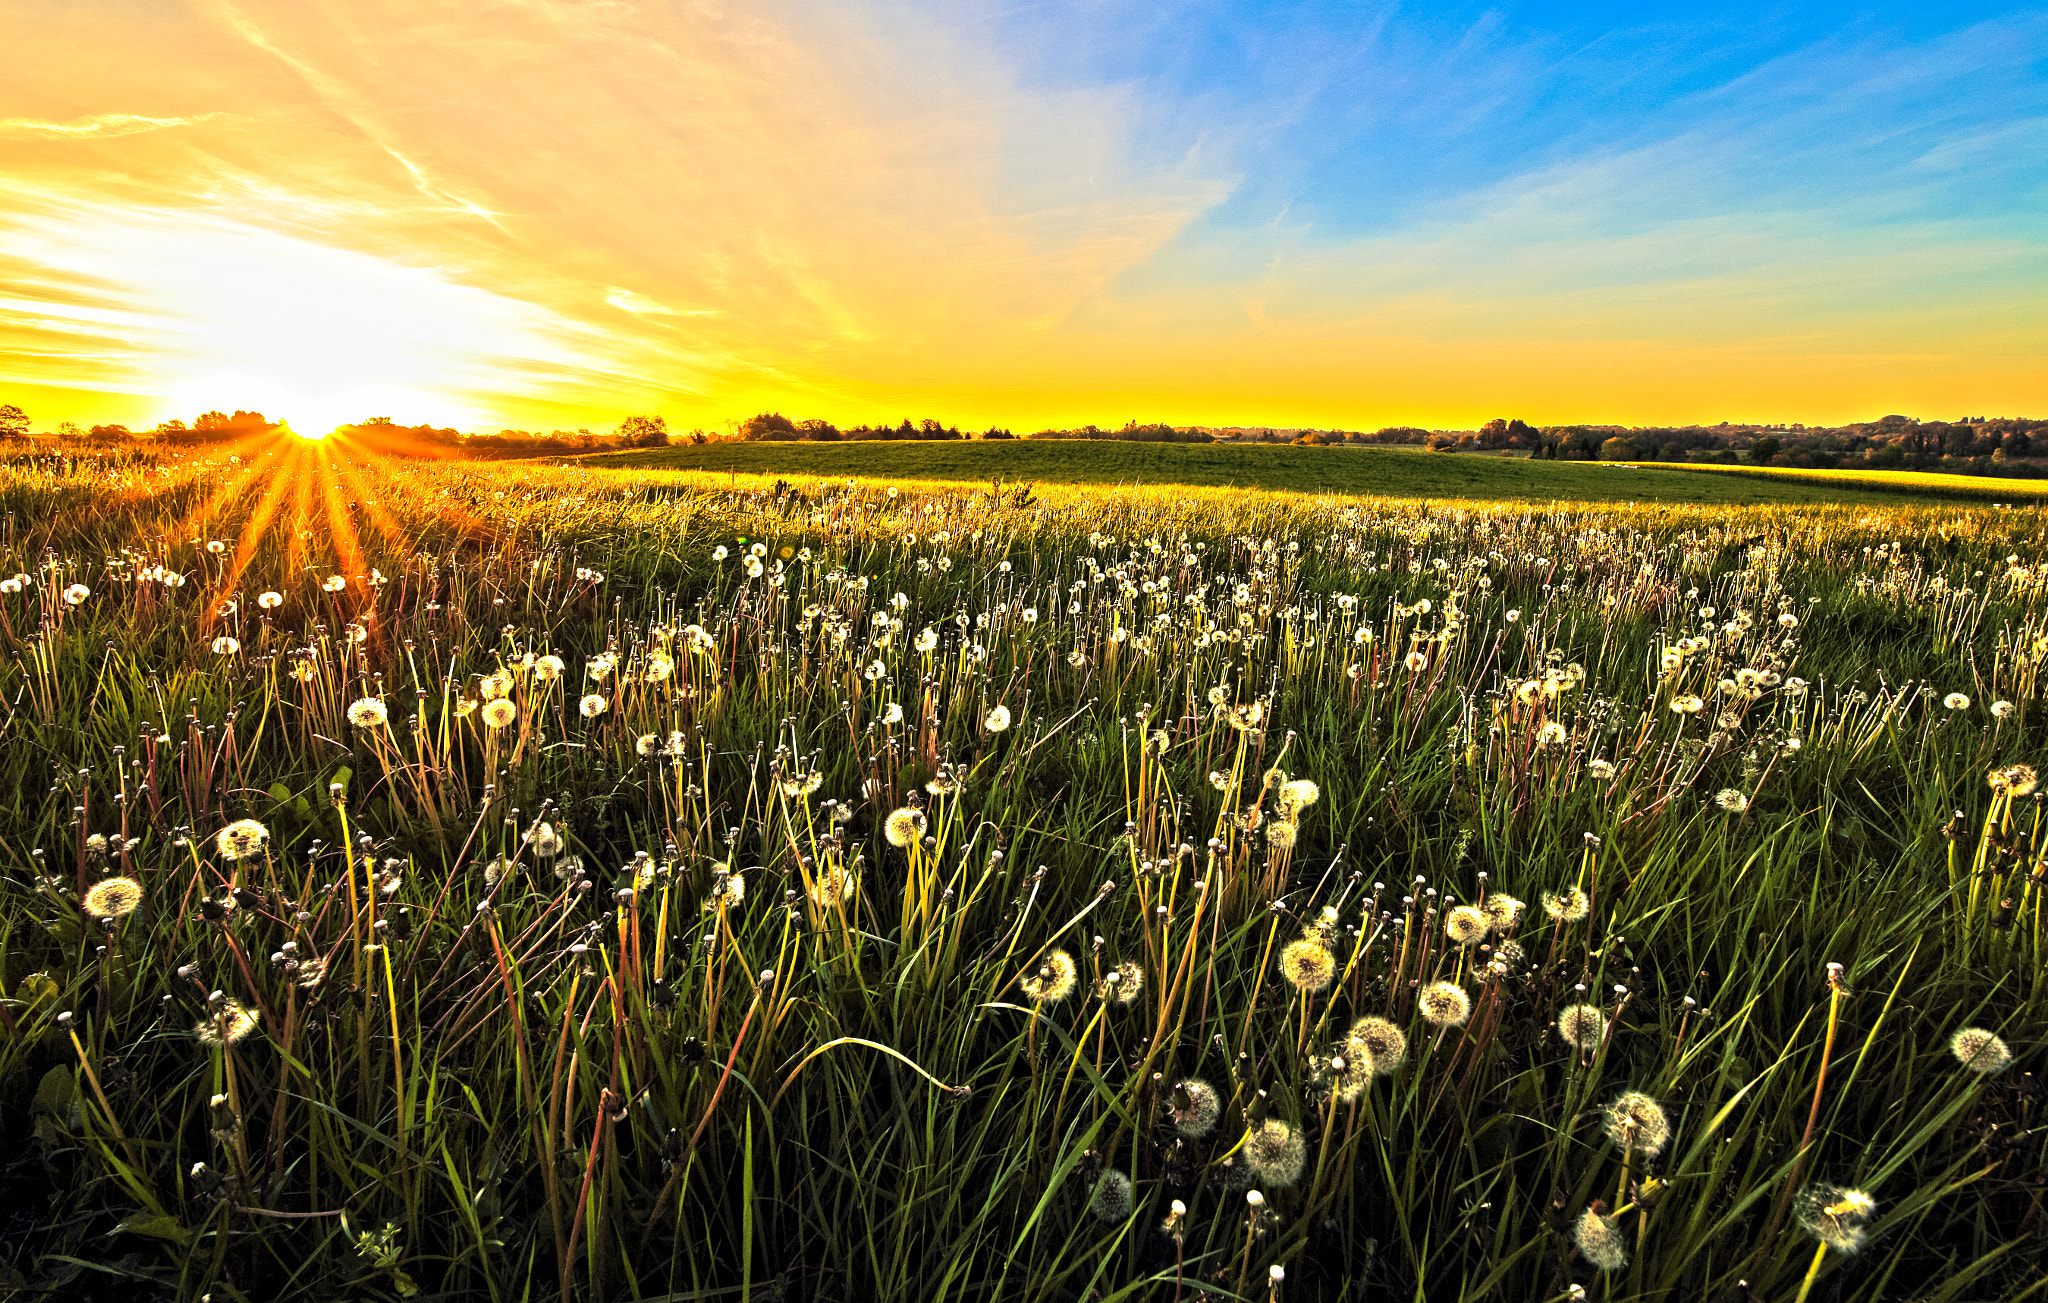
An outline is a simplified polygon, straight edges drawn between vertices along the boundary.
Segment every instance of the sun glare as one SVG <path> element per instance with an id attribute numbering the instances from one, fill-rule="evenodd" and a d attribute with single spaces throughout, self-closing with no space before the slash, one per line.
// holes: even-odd
<path id="1" fill-rule="evenodd" d="M 309 438 L 320 438 L 337 427 L 384 414 L 407 424 L 472 425 L 487 416 L 467 395 L 505 392 L 580 364 L 546 309 L 454 282 L 441 268 L 415 266 L 206 215 L 132 209 L 102 211 L 83 222 L 36 232 L 37 258 L 44 266 L 125 291 L 136 380 L 166 398 L 166 414 L 189 420 L 204 410 L 258 410 Z"/>

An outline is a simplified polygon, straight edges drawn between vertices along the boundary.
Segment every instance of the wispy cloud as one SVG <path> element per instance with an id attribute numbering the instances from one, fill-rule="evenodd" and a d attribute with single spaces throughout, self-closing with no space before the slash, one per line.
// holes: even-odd
<path id="1" fill-rule="evenodd" d="M 41 121 L 25 118 L 0 118 L 0 137 L 110 138 L 157 131 L 231 118 L 231 113 L 213 112 L 184 117 L 150 117 L 131 114 L 106 113 L 65 121 Z"/>

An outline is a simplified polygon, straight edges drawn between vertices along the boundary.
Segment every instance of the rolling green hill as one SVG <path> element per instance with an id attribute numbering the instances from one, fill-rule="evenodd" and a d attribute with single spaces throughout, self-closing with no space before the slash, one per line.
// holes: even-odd
<path id="1" fill-rule="evenodd" d="M 1622 501 L 1716 505 L 1773 504 L 1933 504 L 1951 497 L 1921 485 L 1835 485 L 1795 478 L 1697 474 L 1664 468 L 1439 454 L 1404 448 L 1319 448 L 1282 445 L 1158 444 L 1098 440 L 978 442 L 868 441 L 832 443 L 712 443 L 581 458 L 583 465 L 814 478 L 871 478 L 984 482 L 993 478 L 1049 484 L 1181 485 L 1365 496 L 1528 501 Z"/>

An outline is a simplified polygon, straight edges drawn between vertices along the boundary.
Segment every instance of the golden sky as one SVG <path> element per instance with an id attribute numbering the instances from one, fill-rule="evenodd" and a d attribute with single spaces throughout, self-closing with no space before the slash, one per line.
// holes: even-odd
<path id="1" fill-rule="evenodd" d="M 2039 15 L 1976 24 L 1825 22 L 1759 36 L 1734 12 L 1723 28 L 1599 27 L 1546 11 L 1201 5 L 753 4 L 450 0 L 5 0 L 9 68 L 0 92 L 0 396 L 37 420 L 146 424 L 211 408 L 259 408 L 306 431 L 378 414 L 469 429 L 610 427 L 633 412 L 710 430 L 761 409 L 850 423 L 924 417 L 1025 430 L 1086 422 L 1470 426 L 1496 415 L 1557 422 L 1807 421 L 2048 413 L 2047 98 L 2031 55 L 2048 37 Z"/>

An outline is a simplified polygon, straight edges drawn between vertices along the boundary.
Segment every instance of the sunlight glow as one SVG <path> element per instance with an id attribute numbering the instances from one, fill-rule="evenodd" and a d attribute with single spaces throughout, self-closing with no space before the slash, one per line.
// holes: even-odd
<path id="1" fill-rule="evenodd" d="M 49 223 L 33 233 L 38 262 L 83 280 L 117 287 L 141 333 L 155 338 L 137 360 L 142 387 L 164 394 L 172 412 L 188 419 L 208 409 L 260 411 L 315 439 L 344 424 L 384 414 L 414 424 L 471 425 L 485 415 L 465 394 L 526 387 L 579 362 L 543 309 L 455 283 L 437 268 L 414 266 L 205 215 L 133 209 L 101 211 L 82 223 Z"/>

